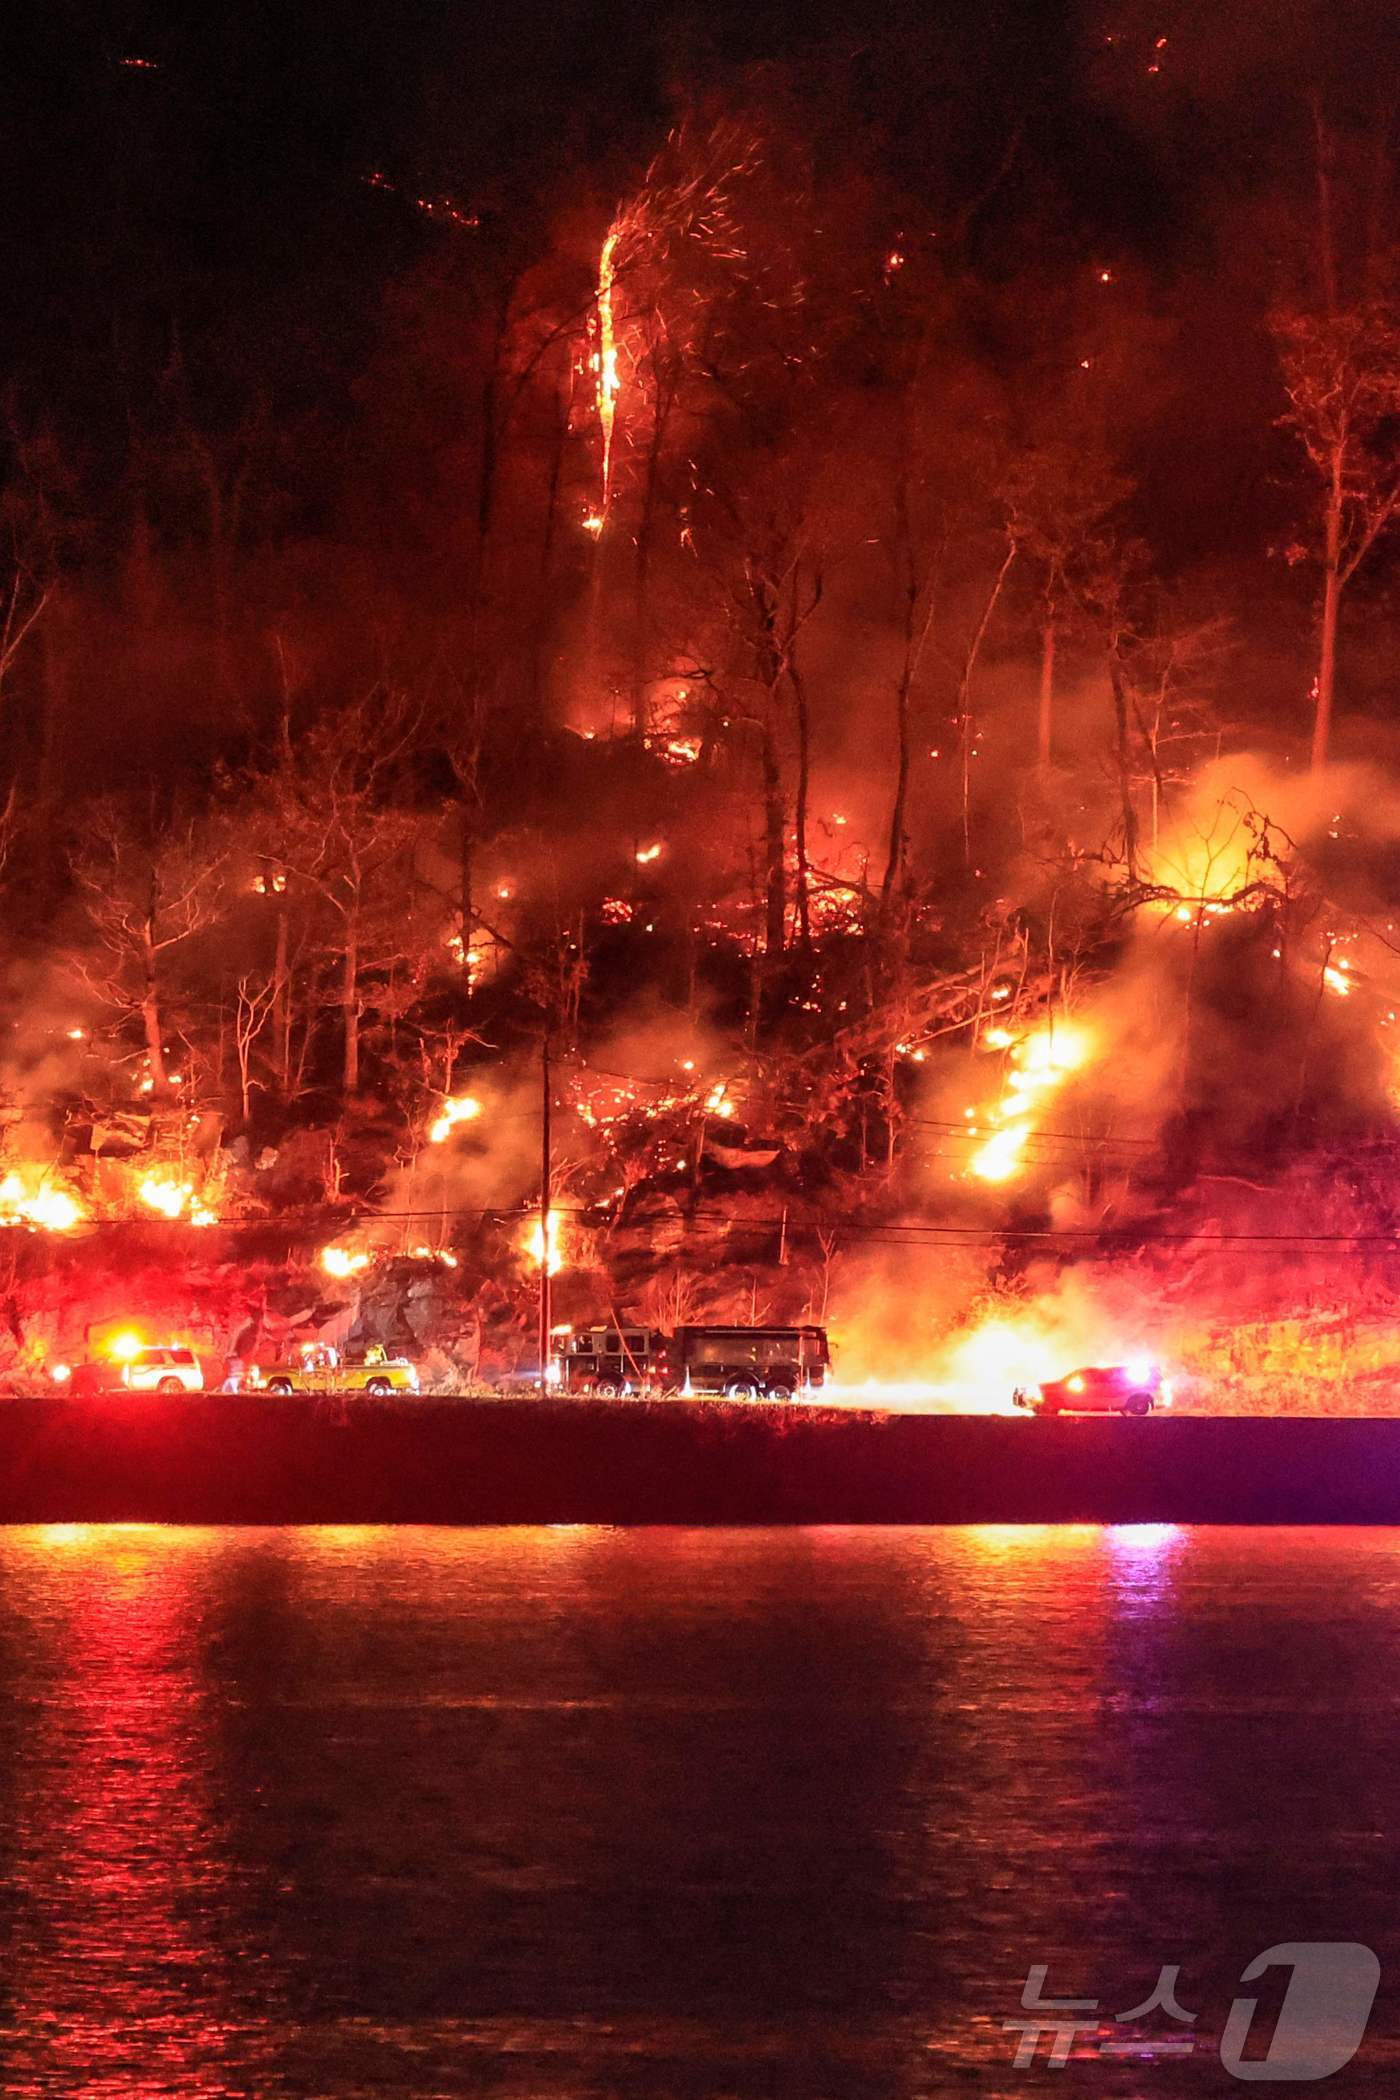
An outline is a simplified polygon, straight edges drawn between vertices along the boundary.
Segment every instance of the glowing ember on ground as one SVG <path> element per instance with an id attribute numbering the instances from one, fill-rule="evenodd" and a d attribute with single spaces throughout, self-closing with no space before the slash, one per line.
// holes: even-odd
<path id="1" fill-rule="evenodd" d="M 370 1265 L 371 1256 L 363 1250 L 352 1250 L 334 1245 L 329 1245 L 321 1250 L 320 1260 L 322 1268 L 332 1277 L 343 1280 L 359 1273 Z"/>
<path id="2" fill-rule="evenodd" d="M 445 1097 L 439 1114 L 429 1127 L 427 1135 L 430 1143 L 443 1144 L 460 1124 L 478 1119 L 482 1111 L 481 1102 L 476 1097 L 465 1095 L 457 1097 Z"/>
<path id="3" fill-rule="evenodd" d="M 662 842 L 655 842 L 645 847 L 637 849 L 634 858 L 639 865 L 649 865 L 659 860 L 664 850 Z"/>

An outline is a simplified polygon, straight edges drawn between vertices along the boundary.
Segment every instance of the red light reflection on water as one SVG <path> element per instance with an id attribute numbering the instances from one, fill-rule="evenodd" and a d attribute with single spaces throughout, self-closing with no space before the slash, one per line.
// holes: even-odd
<path id="1" fill-rule="evenodd" d="M 219 2095 L 232 2091 L 225 2075 L 231 1892 L 210 1797 L 211 1753 L 196 1648 L 201 1557 L 190 1542 L 152 1528 L 54 1526 L 37 1535 L 54 1557 L 43 1608 L 51 1637 L 48 1679 L 37 1702 L 14 1815 L 13 1885 L 21 1910 L 6 1962 L 10 2008 L 4 2040 L 6 2100 L 62 2091 L 93 2100 L 150 2100 L 164 2094 Z"/>

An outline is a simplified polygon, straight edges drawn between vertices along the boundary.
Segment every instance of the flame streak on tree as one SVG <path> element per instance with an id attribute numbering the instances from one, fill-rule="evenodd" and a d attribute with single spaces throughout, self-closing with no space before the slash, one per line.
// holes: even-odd
<path id="1" fill-rule="evenodd" d="M 475 1096 L 444 1097 L 440 1112 L 429 1127 L 427 1135 L 430 1143 L 441 1144 L 447 1141 L 459 1124 L 477 1119 L 481 1113 L 481 1103 Z"/>
<path id="2" fill-rule="evenodd" d="M 618 226 L 610 230 L 601 248 L 596 295 L 597 327 L 597 407 L 602 443 L 601 500 L 599 510 L 586 523 L 591 530 L 601 531 L 608 515 L 612 492 L 613 448 L 619 386 L 618 345 L 614 301 L 616 252 L 621 235 Z"/>
<path id="3" fill-rule="evenodd" d="M 1011 1065 L 1002 1094 L 987 1118 L 1000 1126 L 972 1156 L 969 1172 L 993 1185 L 1010 1179 L 1025 1168 L 1025 1148 L 1036 1133 L 1035 1114 L 1072 1074 L 1083 1067 L 1093 1052 L 1093 1038 L 1083 1024 L 1051 1019 L 1021 1037 L 1010 1050 Z"/>
<path id="4" fill-rule="evenodd" d="M 551 1212 L 548 1217 L 548 1273 L 552 1276 L 558 1274 L 564 1266 L 563 1233 L 562 1221 L 557 1213 Z M 523 1250 L 531 1264 L 536 1268 L 540 1267 L 544 1258 L 545 1232 L 538 1218 L 528 1229 L 523 1242 Z"/>

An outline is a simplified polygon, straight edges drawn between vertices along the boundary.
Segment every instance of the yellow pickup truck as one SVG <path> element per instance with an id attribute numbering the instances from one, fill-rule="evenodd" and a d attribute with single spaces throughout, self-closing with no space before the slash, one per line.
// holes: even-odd
<path id="1" fill-rule="evenodd" d="M 250 1368 L 245 1387 L 277 1394 L 364 1392 L 380 1396 L 398 1392 L 416 1393 L 420 1388 L 417 1367 L 407 1358 L 389 1357 L 383 1350 L 369 1349 L 363 1356 L 342 1359 L 336 1349 L 323 1345 L 307 1345 L 288 1361 Z"/>

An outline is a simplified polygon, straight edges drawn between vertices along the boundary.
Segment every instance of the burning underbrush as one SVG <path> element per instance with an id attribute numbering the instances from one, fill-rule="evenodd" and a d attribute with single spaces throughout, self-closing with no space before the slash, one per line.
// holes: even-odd
<path id="1" fill-rule="evenodd" d="M 1386 1409 L 1400 1349 L 1396 1107 L 1400 1094 L 1400 940 L 1350 847 L 1400 833 L 1400 823 L 1368 776 L 1279 781 L 1251 760 L 1207 771 L 1124 860 L 1085 859 L 1073 907 L 1041 925 L 1034 897 L 1000 900 L 979 925 L 977 954 L 949 944 L 933 912 L 867 938 L 815 914 L 810 947 L 761 979 L 748 946 L 738 975 L 673 1004 L 637 973 L 636 949 L 621 946 L 590 988 L 582 967 L 556 1036 L 498 1007 L 498 1039 L 446 1028 L 382 1091 L 232 1135 L 198 1097 L 99 1111 L 71 1088 L 63 1117 L 15 1114 L 0 1175 L 0 1373 L 31 1381 L 124 1331 L 196 1348 L 210 1378 L 311 1342 L 411 1355 L 428 1385 L 451 1390 L 536 1376 L 542 1280 L 550 1279 L 558 1324 L 823 1324 L 832 1332 L 837 1403 L 933 1410 L 1010 1410 L 1012 1390 L 1094 1363 L 1159 1360 L 1191 1408 Z M 643 831 L 632 849 L 639 903 L 690 863 L 681 832 Z M 844 808 L 831 814 L 830 860 L 852 911 L 872 907 Z M 64 1058 L 92 1055 L 83 1030 L 63 1029 Z M 549 1217 L 540 1220 L 547 1097 Z"/>

